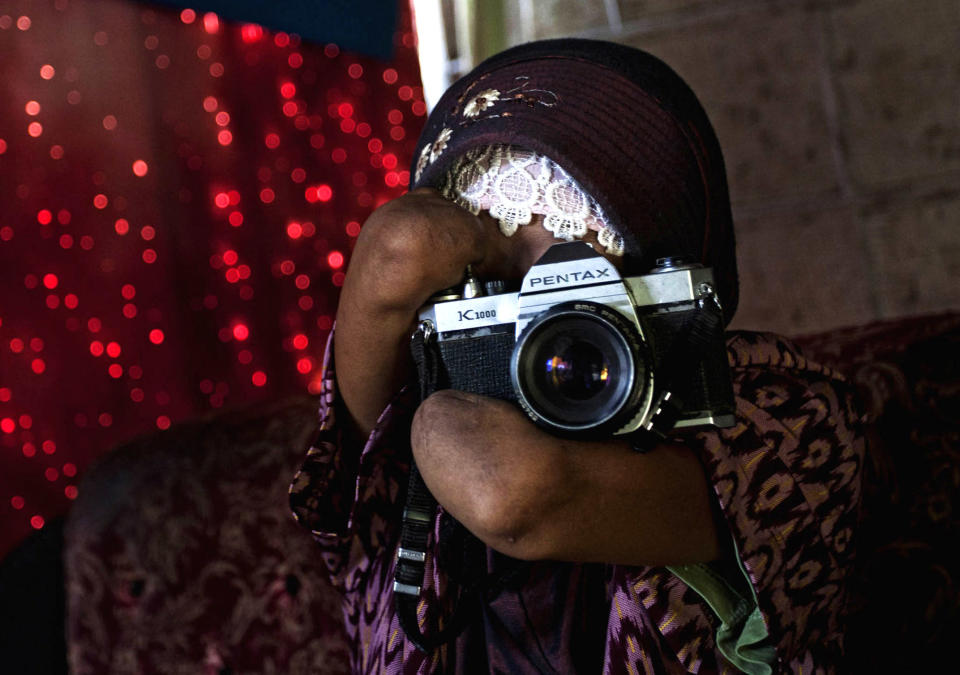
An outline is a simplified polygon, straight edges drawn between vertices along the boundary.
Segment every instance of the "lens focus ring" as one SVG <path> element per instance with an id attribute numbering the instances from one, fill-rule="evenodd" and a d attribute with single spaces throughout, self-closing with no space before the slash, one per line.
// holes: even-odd
<path id="1" fill-rule="evenodd" d="M 511 376 L 518 402 L 534 421 L 555 433 L 596 436 L 614 433 L 635 415 L 647 392 L 651 364 L 644 341 L 634 325 L 618 312 L 602 304 L 578 301 L 559 304 L 540 314 L 529 323 L 515 345 L 511 361 Z"/>

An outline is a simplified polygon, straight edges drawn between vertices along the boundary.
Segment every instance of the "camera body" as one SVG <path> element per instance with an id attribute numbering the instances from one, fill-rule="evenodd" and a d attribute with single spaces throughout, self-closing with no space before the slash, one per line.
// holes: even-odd
<path id="1" fill-rule="evenodd" d="M 488 283 L 486 294 L 469 274 L 462 290 L 450 289 L 434 296 L 419 314 L 421 325 L 435 329 L 441 359 L 451 388 L 517 402 L 536 423 L 557 434 L 578 437 L 628 434 L 652 427 L 666 397 L 673 401 L 673 428 L 707 426 L 732 427 L 734 405 L 722 321 L 709 325 L 709 333 L 694 349 L 684 350 L 691 321 L 705 302 L 716 302 L 711 269 L 696 265 L 682 265 L 671 259 L 662 260 L 647 274 L 622 278 L 614 265 L 585 242 L 555 243 L 525 275 L 519 292 L 500 292 L 501 282 Z"/>

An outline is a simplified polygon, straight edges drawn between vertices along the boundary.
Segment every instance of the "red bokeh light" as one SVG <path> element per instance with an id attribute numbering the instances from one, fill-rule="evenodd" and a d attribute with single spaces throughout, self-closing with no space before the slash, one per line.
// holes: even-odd
<path id="1" fill-rule="evenodd" d="M 44 527 L 45 521 L 43 517 L 39 515 L 35 515 L 30 518 L 30 523 L 33 528 L 39 530 Z"/>
<path id="2" fill-rule="evenodd" d="M 249 328 L 245 324 L 241 323 L 236 323 L 233 327 L 232 331 L 233 337 L 239 341 L 245 341 L 249 336 Z"/>
<path id="3" fill-rule="evenodd" d="M 327 262 L 330 267 L 334 269 L 340 268 L 344 263 L 344 257 L 342 253 L 335 250 L 330 252 L 327 256 Z"/>
<path id="4" fill-rule="evenodd" d="M 241 29 L 241 37 L 244 42 L 250 44 L 259 41 L 263 36 L 263 30 L 261 26 L 254 24 L 245 24 Z"/>
<path id="5" fill-rule="evenodd" d="M 217 15 L 211 11 L 203 15 L 203 26 L 205 31 L 209 34 L 216 34 L 219 30 L 219 20 Z"/>
<path id="6" fill-rule="evenodd" d="M 21 98 L 12 101 L 13 125 L 0 140 L 0 160 L 67 178 L 69 190 L 54 190 L 29 171 L 11 174 L 9 219 L 0 223 L 0 249 L 37 254 L 11 270 L 0 330 L 0 350 L 9 356 L 10 373 L 0 372 L 0 418 L 12 419 L 14 431 L 0 436 L 10 449 L 10 459 L 48 493 L 38 500 L 26 487 L 0 494 L 0 505 L 16 493 L 24 500 L 21 513 L 7 507 L 15 535 L 35 513 L 50 523 L 77 493 L 76 484 L 96 454 L 126 435 L 166 427 L 166 422 L 239 403 L 244 394 L 318 392 L 322 382 L 319 358 L 330 317 L 319 317 L 335 298 L 337 271 L 345 269 L 361 223 L 381 196 L 394 196 L 382 183 L 390 168 L 371 170 L 368 151 L 393 154 L 408 163 L 418 120 L 396 93 L 401 84 L 416 84 L 415 52 L 404 52 L 398 32 L 396 63 L 384 63 L 340 51 L 336 45 L 301 44 L 300 37 L 232 23 L 200 10 L 177 8 L 168 18 L 181 27 L 171 33 L 151 10 L 134 17 L 143 30 L 126 35 L 107 24 L 94 26 L 82 41 L 91 54 L 139 53 L 160 96 L 144 100 L 124 71 L 115 88 L 93 89 L 83 63 L 39 52 L 25 70 Z M 171 144 L 155 153 L 135 104 L 151 105 Z M 67 105 L 87 128 L 72 135 L 58 122 L 60 106 Z M 238 94 L 248 81 L 265 80 L 268 97 L 253 102 Z M 189 350 L 199 369 L 177 372 L 175 382 L 165 371 Z M 42 411 L 55 390 L 62 399 L 63 415 L 52 417 Z M 204 86 L 184 98 L 184 67 Z M 41 450 L 44 439 L 56 439 L 62 456 L 47 457 Z M 284 346 L 293 358 L 287 364 L 265 356 Z M 67 17 L 75 4 L 62 0 L 51 17 Z M 223 250 L 243 251 L 245 261 L 223 262 Z M 233 325 L 241 320 L 249 329 L 246 341 L 237 341 Z M 163 200 L 186 217 L 167 222 Z M 190 340 L 182 341 L 179 326 L 195 320 Z M 42 480 L 49 463 L 59 474 L 55 484 Z M 37 40 L 41 19 L 30 12 L 37 25 L 24 37 Z M 242 187 L 245 202 L 230 200 L 233 186 Z M 221 130 L 233 133 L 229 147 L 218 144 Z M 399 128 L 410 123 L 405 142 L 395 142 Z M 123 346 L 120 354 L 107 357 L 111 341 Z M 207 395 L 196 390 L 202 379 L 211 382 Z M 225 348 L 231 358 L 205 358 Z M 36 116 L 23 114 L 29 98 Z M 44 35 L 59 34 L 44 21 Z M 9 17 L 0 17 L 0 29 L 9 27 Z M 309 186 L 312 205 L 301 200 Z M 16 335 L 17 354 L 7 349 Z"/>

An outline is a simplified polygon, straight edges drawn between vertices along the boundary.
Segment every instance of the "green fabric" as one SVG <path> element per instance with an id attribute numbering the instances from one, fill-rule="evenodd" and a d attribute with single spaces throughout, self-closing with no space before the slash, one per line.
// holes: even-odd
<path id="1" fill-rule="evenodd" d="M 699 594 L 715 613 L 721 622 L 716 635 L 717 647 L 726 658 L 741 671 L 750 675 L 771 675 L 776 656 L 775 648 L 770 644 L 768 631 L 759 609 L 753 589 L 735 551 L 734 552 L 739 572 L 747 582 L 746 586 L 749 590 L 749 598 L 736 590 L 738 580 L 729 580 L 709 563 L 667 567 L 668 569 Z"/>

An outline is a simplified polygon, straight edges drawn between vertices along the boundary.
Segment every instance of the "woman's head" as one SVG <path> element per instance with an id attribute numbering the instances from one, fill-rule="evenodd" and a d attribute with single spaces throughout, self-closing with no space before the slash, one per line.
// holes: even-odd
<path id="1" fill-rule="evenodd" d="M 449 89 L 432 112 L 417 147 L 411 172 L 415 185 L 450 189 L 450 181 L 468 178 L 485 170 L 490 176 L 506 172 L 518 154 L 526 158 L 532 182 L 556 182 L 576 206 L 578 190 L 587 200 L 582 203 L 586 226 L 598 232 L 608 250 L 622 244 L 626 252 L 625 269 L 632 274 L 646 270 L 660 257 L 675 256 L 712 266 L 727 320 L 734 315 L 738 294 L 734 238 L 724 166 L 718 142 L 703 109 L 686 83 L 660 60 L 640 50 L 606 42 L 566 39 L 531 43 L 510 49 L 485 61 Z"/>

